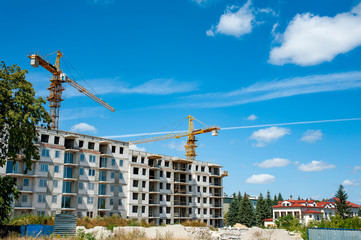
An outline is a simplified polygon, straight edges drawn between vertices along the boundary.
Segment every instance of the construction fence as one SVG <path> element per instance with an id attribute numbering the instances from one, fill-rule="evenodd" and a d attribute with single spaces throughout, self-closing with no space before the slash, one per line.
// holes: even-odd
<path id="1" fill-rule="evenodd" d="M 361 230 L 351 229 L 344 229 L 324 228 L 308 228 L 307 232 L 308 240 L 361 240 Z"/>

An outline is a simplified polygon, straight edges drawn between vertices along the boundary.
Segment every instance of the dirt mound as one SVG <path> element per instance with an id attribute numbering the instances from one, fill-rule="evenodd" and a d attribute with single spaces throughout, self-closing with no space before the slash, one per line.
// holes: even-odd
<path id="1" fill-rule="evenodd" d="M 237 223 L 232 227 L 237 228 L 248 228 L 248 227 L 242 224 L 238 223 Z"/>

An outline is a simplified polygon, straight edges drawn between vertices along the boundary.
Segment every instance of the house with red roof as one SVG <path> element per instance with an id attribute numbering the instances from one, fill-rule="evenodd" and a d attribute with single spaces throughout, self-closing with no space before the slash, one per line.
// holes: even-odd
<path id="1" fill-rule="evenodd" d="M 330 215 L 331 216 L 336 214 L 336 209 L 335 204 L 338 199 L 336 198 L 332 198 L 320 202 L 312 200 L 295 200 L 291 199 L 278 202 L 279 205 L 273 206 L 273 221 L 278 218 L 283 217 L 289 214 L 296 218 L 299 218 L 301 223 L 306 224 L 313 220 L 319 221 L 322 219 L 330 219 Z M 352 216 L 357 216 L 358 209 L 360 208 L 360 205 L 351 202 L 347 202 L 350 207 Z M 270 219 L 265 220 L 265 224 L 270 225 Z"/>

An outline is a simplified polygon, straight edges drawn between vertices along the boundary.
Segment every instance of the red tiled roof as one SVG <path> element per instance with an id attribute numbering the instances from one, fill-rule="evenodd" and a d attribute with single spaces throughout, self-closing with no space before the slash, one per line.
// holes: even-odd
<path id="1" fill-rule="evenodd" d="M 264 222 L 268 222 L 273 221 L 273 218 L 268 218 L 270 219 L 264 219 Z"/>
<path id="2" fill-rule="evenodd" d="M 309 213 L 318 214 L 322 214 L 322 212 L 311 210 L 307 210 L 302 213 Z"/>
<path id="3" fill-rule="evenodd" d="M 347 201 L 346 203 L 351 207 L 354 208 L 360 208 L 360 205 Z M 330 202 L 332 202 L 329 200 L 334 199 L 335 201 L 339 201 L 339 199 L 335 197 L 332 198 L 325 201 Z"/>

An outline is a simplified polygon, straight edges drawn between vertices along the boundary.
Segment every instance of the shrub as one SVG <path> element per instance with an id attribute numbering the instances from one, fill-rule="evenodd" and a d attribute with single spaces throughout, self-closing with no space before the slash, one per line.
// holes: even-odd
<path id="1" fill-rule="evenodd" d="M 207 225 L 206 223 L 199 221 L 201 220 L 193 221 L 190 220 L 186 221 L 180 224 L 186 227 L 206 227 Z"/>

